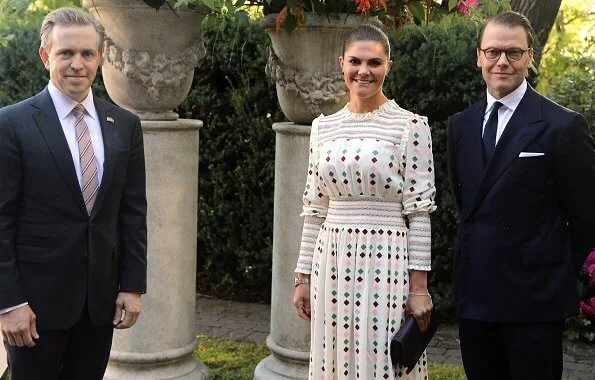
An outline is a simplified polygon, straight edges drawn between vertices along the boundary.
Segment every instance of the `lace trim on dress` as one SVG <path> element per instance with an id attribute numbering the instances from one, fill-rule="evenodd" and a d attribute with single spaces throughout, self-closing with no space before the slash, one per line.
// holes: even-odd
<path id="1" fill-rule="evenodd" d="M 394 107 L 399 107 L 395 101 L 391 99 L 382 105 L 378 108 L 372 111 L 364 113 L 356 113 L 351 111 L 348 107 L 350 103 L 346 104 L 341 111 L 343 112 L 345 116 L 352 119 L 356 119 L 361 120 L 377 116 L 377 115 L 381 114 Z"/>

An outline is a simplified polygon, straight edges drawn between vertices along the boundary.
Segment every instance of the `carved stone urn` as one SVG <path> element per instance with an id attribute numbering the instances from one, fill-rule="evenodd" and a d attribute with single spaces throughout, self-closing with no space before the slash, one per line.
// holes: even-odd
<path id="1" fill-rule="evenodd" d="M 281 109 L 289 120 L 297 124 L 310 125 L 313 119 L 323 113 L 327 115 L 336 112 L 348 102 L 348 93 L 339 64 L 339 57 L 342 53 L 343 44 L 347 33 L 350 29 L 362 23 L 362 16 L 351 14 L 338 14 L 320 15 L 313 13 L 308 13 L 305 23 L 297 28 L 290 34 L 282 28 L 278 34 L 276 30 L 276 21 L 278 14 L 269 14 L 260 20 L 260 24 L 271 38 L 272 46 L 265 73 L 276 83 L 277 94 Z"/>
<path id="2" fill-rule="evenodd" d="M 186 98 L 191 86 L 195 68 L 206 53 L 202 35 L 201 24 L 204 14 L 183 8 L 174 11 L 165 5 L 157 11 L 147 5 L 141 0 L 83 0 L 83 6 L 91 11 L 105 26 L 107 37 L 104 47 L 104 61 L 102 69 L 104 83 L 111 99 L 119 105 L 135 113 L 143 120 L 176 120 L 179 116 L 172 110 Z"/>

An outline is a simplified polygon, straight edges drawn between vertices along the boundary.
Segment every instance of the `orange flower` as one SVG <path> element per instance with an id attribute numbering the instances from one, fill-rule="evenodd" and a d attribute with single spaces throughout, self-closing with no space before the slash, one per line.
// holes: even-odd
<path id="1" fill-rule="evenodd" d="M 370 0 L 355 0 L 355 3 L 358 4 L 357 12 L 367 12 L 371 7 Z M 373 1 L 375 0 L 371 0 Z"/>
<path id="2" fill-rule="evenodd" d="M 276 21 L 276 32 L 277 34 L 280 33 L 281 28 L 284 21 L 287 15 L 289 10 L 288 6 L 285 6 L 279 13 L 279 14 Z"/>

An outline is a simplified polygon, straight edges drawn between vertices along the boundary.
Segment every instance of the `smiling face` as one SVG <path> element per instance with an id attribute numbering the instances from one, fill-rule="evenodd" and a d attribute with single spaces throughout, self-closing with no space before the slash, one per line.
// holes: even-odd
<path id="1" fill-rule="evenodd" d="M 483 52 L 477 49 L 477 66 L 482 69 L 482 75 L 487 86 L 489 92 L 495 99 L 500 99 L 515 90 L 523 81 L 527 74 L 533 58 L 533 48 L 524 53 L 519 61 L 509 61 L 503 51 L 498 60 L 491 61 L 486 58 Z M 488 49 L 490 48 L 502 50 L 513 49 L 525 50 L 529 48 L 527 36 L 525 30 L 520 26 L 511 27 L 493 22 L 490 22 L 485 28 L 481 42 L 481 49 Z"/>
<path id="2" fill-rule="evenodd" d="M 382 44 L 377 41 L 354 41 L 346 47 L 344 54 L 339 60 L 341 66 L 344 74 L 344 80 L 350 90 L 350 102 L 359 102 L 364 101 L 372 104 L 379 105 L 385 102 L 385 97 L 382 91 L 382 87 L 385 77 L 388 73 L 392 64 L 387 55 Z"/>
<path id="3" fill-rule="evenodd" d="M 84 100 L 88 93 L 92 83 L 95 78 L 102 56 L 98 48 L 99 44 L 99 36 L 95 29 L 92 25 L 81 26 L 77 25 L 55 25 L 51 33 L 49 42 L 46 48 L 40 46 L 39 53 L 44 65 L 50 74 L 50 79 L 54 85 L 66 95 L 78 102 Z"/>

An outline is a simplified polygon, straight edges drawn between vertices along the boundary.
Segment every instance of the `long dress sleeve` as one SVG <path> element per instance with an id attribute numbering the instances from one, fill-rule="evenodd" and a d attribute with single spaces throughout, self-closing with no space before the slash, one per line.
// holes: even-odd
<path id="1" fill-rule="evenodd" d="M 318 171 L 318 159 L 319 155 L 318 138 L 318 123 L 320 117 L 313 121 L 311 130 L 309 152 L 309 159 L 307 176 L 305 190 L 303 194 L 303 212 L 299 215 L 304 217 L 304 221 L 299 256 L 295 272 L 307 274 L 311 273 L 313 253 L 315 248 L 316 240 L 322 224 L 326 218 L 329 202 L 329 196 L 323 193 Z"/>
<path id="2" fill-rule="evenodd" d="M 405 144 L 403 154 L 403 160 L 405 183 L 403 191 L 403 214 L 407 217 L 409 225 L 408 243 L 409 269 L 427 271 L 431 270 L 431 230 L 430 213 L 436 209 L 435 202 L 436 189 L 435 184 L 431 134 L 429 126 L 425 117 L 415 116 L 407 122 L 405 129 L 407 136 L 404 136 Z"/>

